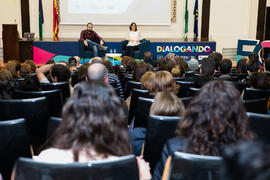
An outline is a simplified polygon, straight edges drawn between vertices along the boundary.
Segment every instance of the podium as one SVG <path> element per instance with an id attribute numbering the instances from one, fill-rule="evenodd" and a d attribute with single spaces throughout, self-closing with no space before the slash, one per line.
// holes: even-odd
<path id="1" fill-rule="evenodd" d="M 18 35 L 17 24 L 3 24 L 2 27 L 2 31 L 3 47 L 3 51 L 4 63 L 6 63 L 10 60 L 19 60 L 19 48 Z"/>

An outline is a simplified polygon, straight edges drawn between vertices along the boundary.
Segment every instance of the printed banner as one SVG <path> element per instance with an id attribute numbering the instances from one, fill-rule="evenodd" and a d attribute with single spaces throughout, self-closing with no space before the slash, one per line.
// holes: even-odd
<path id="1" fill-rule="evenodd" d="M 194 58 L 200 60 L 207 56 L 213 52 L 216 51 L 216 42 L 171 42 L 173 43 L 165 42 L 151 42 L 150 47 L 150 51 L 151 51 L 153 55 L 153 59 L 159 59 L 166 56 L 169 53 L 173 53 L 177 56 L 180 56 L 187 60 L 191 60 L 189 59 Z"/>

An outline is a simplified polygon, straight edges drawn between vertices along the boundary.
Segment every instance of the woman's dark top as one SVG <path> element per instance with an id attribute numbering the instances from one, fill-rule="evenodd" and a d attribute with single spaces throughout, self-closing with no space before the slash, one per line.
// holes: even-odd
<path id="1" fill-rule="evenodd" d="M 187 139 L 178 136 L 170 139 L 166 142 L 163 148 L 162 155 L 160 160 L 155 167 L 154 174 L 153 172 L 152 180 L 160 180 L 162 179 L 162 175 L 166 161 L 168 157 L 174 154 L 174 152 L 179 151 L 186 152 L 187 150 Z"/>

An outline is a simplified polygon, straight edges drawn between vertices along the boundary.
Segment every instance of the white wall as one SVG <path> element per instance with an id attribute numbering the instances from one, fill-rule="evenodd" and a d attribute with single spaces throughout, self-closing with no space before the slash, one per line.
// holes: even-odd
<path id="1" fill-rule="evenodd" d="M 215 0 L 211 2 L 211 11 L 209 37 L 213 40 L 217 42 L 217 51 L 222 51 L 222 48 L 237 48 L 237 40 L 242 38 L 246 39 L 248 38 L 252 39 L 256 38 L 257 13 L 258 5 L 258 0 Z"/>
<path id="2" fill-rule="evenodd" d="M 209 38 L 217 42 L 217 51 L 222 51 L 222 48 L 237 48 L 237 40 L 240 38 L 245 38 L 254 39 L 256 35 L 258 0 L 211 0 L 210 19 L 210 23 Z M 180 38 L 184 37 L 184 20 L 185 0 L 177 0 L 177 22 L 173 23 L 169 26 L 141 26 L 137 27 L 142 31 L 142 36 L 146 38 Z M 19 0 L 0 0 L 0 20 L 1 24 L 6 23 L 17 23 L 19 32 L 21 33 L 20 6 Z M 94 28 L 103 38 L 125 38 L 127 33 L 128 27 L 126 26 L 94 26 Z M 52 38 L 53 22 L 52 16 L 53 12 L 53 0 L 43 0 L 44 21 L 45 21 L 43 26 L 44 38 Z M 79 38 L 81 29 L 85 29 L 85 25 L 60 25 L 59 38 Z M 38 0 L 29 0 L 30 8 L 30 23 L 31 32 L 35 32 L 37 38 L 39 34 L 38 23 Z M 189 37 L 193 37 L 193 22 L 194 24 L 193 11 L 195 0 L 189 0 Z M 199 0 L 199 33 L 200 35 L 202 3 L 202 0 Z M 1 40 L 0 47 L 2 47 L 2 42 Z M 268 0 L 267 4 L 270 4 L 269 0 Z"/>
<path id="3" fill-rule="evenodd" d="M 2 38 L 2 24 L 18 24 L 18 30 L 20 35 L 21 33 L 21 18 L 20 1 L 18 0 L 0 0 L 0 48 L 2 48 L 2 43 L 3 45 Z"/>

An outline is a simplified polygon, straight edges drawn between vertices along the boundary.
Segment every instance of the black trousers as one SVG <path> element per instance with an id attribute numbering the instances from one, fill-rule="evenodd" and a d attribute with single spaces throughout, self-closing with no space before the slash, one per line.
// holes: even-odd
<path id="1" fill-rule="evenodd" d="M 127 46 L 127 48 L 126 55 L 131 57 L 134 58 L 134 51 L 139 50 L 140 46 L 138 45 L 136 46 Z"/>

